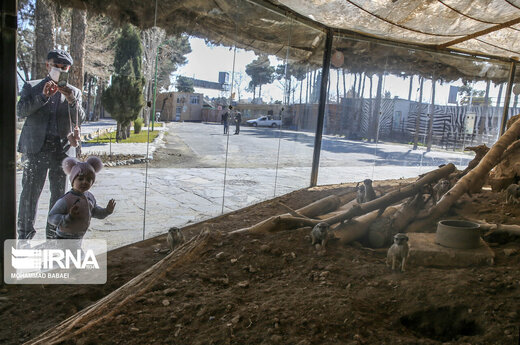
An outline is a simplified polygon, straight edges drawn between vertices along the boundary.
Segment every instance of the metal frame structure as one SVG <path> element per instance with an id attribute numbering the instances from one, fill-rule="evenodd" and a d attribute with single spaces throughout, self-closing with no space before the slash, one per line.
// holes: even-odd
<path id="1" fill-rule="evenodd" d="M 1 31 L 0 68 L 3 72 L 2 81 L 0 88 L 0 101 L 2 112 L 0 119 L 1 146 L 0 153 L 0 237 L 1 241 L 0 246 L 0 261 L 1 259 L 0 271 L 3 275 L 4 241 L 7 239 L 15 238 L 16 230 L 16 193 L 15 189 L 16 179 L 16 87 L 16 45 L 17 23 L 17 0 L 5 0 L 1 2 Z"/>
<path id="2" fill-rule="evenodd" d="M 16 237 L 16 151 L 15 147 L 16 139 L 16 54 L 17 2 L 13 0 L 4 0 L 1 4 L 1 65 L 3 73 L 0 96 L 3 111 L 0 117 L 0 131 L 2 135 L 2 145 L 0 149 L 0 188 L 1 192 L 0 205 L 0 218 L 1 256 L 3 261 L 3 240 Z M 286 7 L 274 4 L 264 0 L 247 0 L 247 1 L 288 18 L 292 18 L 299 23 L 316 29 L 326 33 L 326 42 L 323 60 L 321 86 L 311 174 L 310 179 L 310 186 L 315 186 L 317 182 L 327 93 L 327 82 L 329 78 L 330 60 L 332 49 L 332 43 L 335 36 L 380 44 L 388 46 L 396 46 L 414 50 L 419 50 L 439 54 L 462 57 L 491 62 L 495 61 L 511 63 L 509 79 L 507 88 L 501 125 L 501 135 L 504 131 L 508 116 L 508 111 L 516 67 L 516 60 L 497 56 L 481 54 L 469 54 L 448 48 L 448 44 L 436 46 L 411 44 L 378 38 L 343 29 L 333 29 L 295 12 Z M 477 34 L 485 34 L 484 31 Z"/>

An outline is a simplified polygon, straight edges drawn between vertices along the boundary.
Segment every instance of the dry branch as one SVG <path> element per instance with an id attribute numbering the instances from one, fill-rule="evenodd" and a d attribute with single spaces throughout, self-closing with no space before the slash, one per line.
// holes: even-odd
<path id="1" fill-rule="evenodd" d="M 93 304 L 73 315 L 56 326 L 33 339 L 25 344 L 54 344 L 61 343 L 70 339 L 77 339 L 78 335 L 97 325 L 102 321 L 112 317 L 126 304 L 137 297 L 143 294 L 168 272 L 182 264 L 198 259 L 203 252 L 207 249 L 209 243 L 215 242 L 210 239 L 216 235 L 205 233 L 193 238 L 180 247 L 175 250 L 163 259 L 113 292 Z"/>
<path id="2" fill-rule="evenodd" d="M 340 204 L 340 198 L 335 195 L 331 195 L 310 204 L 295 211 L 296 213 L 308 218 L 305 218 L 292 216 L 288 213 L 271 217 L 250 227 L 235 230 L 229 233 L 234 234 L 244 232 L 268 232 L 285 229 L 291 229 L 296 227 L 311 226 L 316 224 L 321 220 L 309 219 L 334 210 L 338 208 Z"/>
<path id="3" fill-rule="evenodd" d="M 442 178 L 448 175 L 455 170 L 455 166 L 451 163 L 428 173 L 415 182 L 414 182 L 395 191 L 389 193 L 379 198 L 366 203 L 364 203 L 341 214 L 325 219 L 323 220 L 329 224 L 333 224 L 345 221 L 357 216 L 365 214 L 374 210 L 383 209 L 406 198 L 419 193 L 424 185 L 429 184 Z"/>
<path id="4" fill-rule="evenodd" d="M 291 208 L 280 201 L 277 203 L 289 212 L 288 213 L 294 217 L 307 218 L 309 218 L 296 211 Z"/>

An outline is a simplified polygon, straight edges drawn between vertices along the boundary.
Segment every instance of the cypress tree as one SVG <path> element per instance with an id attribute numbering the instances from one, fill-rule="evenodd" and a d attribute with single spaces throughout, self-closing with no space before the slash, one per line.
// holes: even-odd
<path id="1" fill-rule="evenodd" d="M 126 134 L 131 122 L 136 119 L 145 103 L 143 93 L 143 89 L 145 82 L 142 71 L 142 47 L 140 38 L 136 29 L 128 23 L 123 28 L 121 34 L 116 43 L 116 51 L 114 61 L 114 66 L 115 72 L 112 76 L 112 83 L 104 92 L 102 98 L 103 105 L 106 109 L 117 122 L 117 130 L 116 141 L 126 137 Z"/>

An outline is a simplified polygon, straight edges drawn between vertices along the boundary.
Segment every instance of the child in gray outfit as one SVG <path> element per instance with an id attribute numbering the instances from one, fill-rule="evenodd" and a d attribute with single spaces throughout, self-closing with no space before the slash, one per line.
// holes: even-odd
<path id="1" fill-rule="evenodd" d="M 69 157 L 63 161 L 62 166 L 65 173 L 70 174 L 70 178 L 72 189 L 59 199 L 52 208 L 48 216 L 48 223 L 56 227 L 57 239 L 81 239 L 85 234 L 89 226 L 92 217 L 102 219 L 113 213 L 116 204 L 114 198 L 109 201 L 106 208 L 98 206 L 94 197 L 89 191 L 95 180 L 96 173 L 100 171 L 103 165 L 102 161 L 97 157 L 89 157 L 84 163 L 75 158 Z"/>

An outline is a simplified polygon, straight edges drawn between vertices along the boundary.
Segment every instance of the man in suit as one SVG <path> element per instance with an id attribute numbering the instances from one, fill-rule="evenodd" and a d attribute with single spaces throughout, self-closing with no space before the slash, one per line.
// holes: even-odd
<path id="1" fill-rule="evenodd" d="M 19 202 L 18 225 L 18 239 L 31 239 L 35 234 L 34 223 L 36 215 L 38 202 L 48 171 L 51 195 L 49 205 L 49 211 L 65 191 L 66 176 L 62 169 L 62 162 L 65 157 L 76 155 L 75 148 L 71 146 L 67 137 L 76 125 L 78 126 L 86 118 L 81 105 L 81 91 L 63 80 L 63 74 L 61 79 L 60 74 L 67 73 L 74 62 L 69 53 L 62 50 L 52 50 L 47 54 L 46 67 L 49 74 L 44 79 L 26 82 L 23 87 L 17 107 L 17 117 L 25 119 L 18 145 L 18 151 L 24 155 L 25 160 L 22 181 L 22 190 Z M 55 230 L 47 224 L 46 233 L 46 238 L 56 238 Z"/>

